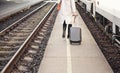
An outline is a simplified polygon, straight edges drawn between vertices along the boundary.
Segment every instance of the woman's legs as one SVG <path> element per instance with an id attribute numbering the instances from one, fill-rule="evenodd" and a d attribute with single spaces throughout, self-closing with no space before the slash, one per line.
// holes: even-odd
<path id="1" fill-rule="evenodd" d="M 68 27 L 68 34 L 67 38 L 69 38 L 70 34 L 70 29 L 72 26 L 72 24 L 69 24 Z"/>
<path id="2" fill-rule="evenodd" d="M 65 20 L 64 19 L 63 28 L 63 33 L 62 37 L 64 38 L 65 37 L 66 29 L 67 25 Z"/>

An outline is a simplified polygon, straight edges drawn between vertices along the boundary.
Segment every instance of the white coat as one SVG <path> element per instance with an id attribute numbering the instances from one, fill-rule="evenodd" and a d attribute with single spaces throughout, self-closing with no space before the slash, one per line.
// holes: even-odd
<path id="1" fill-rule="evenodd" d="M 73 24 L 74 18 L 74 16 L 72 15 L 76 14 L 76 12 L 75 1 L 73 0 L 62 0 L 60 12 L 61 14 L 62 23 L 65 19 L 66 21 L 66 23 L 69 24 Z"/>

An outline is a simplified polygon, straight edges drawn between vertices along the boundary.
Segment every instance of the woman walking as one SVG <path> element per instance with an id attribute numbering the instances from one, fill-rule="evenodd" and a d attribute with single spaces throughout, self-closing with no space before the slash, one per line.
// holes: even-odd
<path id="1" fill-rule="evenodd" d="M 64 32 L 66 32 L 67 24 L 69 24 L 68 27 L 68 36 L 66 37 L 69 37 L 70 28 L 70 26 L 71 28 L 73 23 L 74 25 L 77 14 L 76 12 L 75 1 L 73 0 L 62 0 L 60 1 L 61 3 L 61 9 L 60 9 L 62 17 L 61 19 L 63 19 L 63 33 L 62 37 L 64 38 L 66 33 Z"/>

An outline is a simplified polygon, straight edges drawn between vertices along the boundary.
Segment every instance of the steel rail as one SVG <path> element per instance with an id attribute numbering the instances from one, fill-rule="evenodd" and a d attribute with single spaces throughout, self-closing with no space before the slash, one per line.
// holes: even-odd
<path id="1" fill-rule="evenodd" d="M 44 17 L 38 24 L 36 27 L 28 37 L 21 46 L 11 59 L 3 69 L 1 72 L 2 73 L 10 73 L 12 68 L 14 67 L 16 63 L 19 59 L 23 53 L 26 49 L 27 46 L 29 46 L 29 44 L 34 37 L 40 29 L 41 27 L 42 29 L 42 25 L 43 26 L 45 22 L 48 18 L 54 9 L 57 4 L 58 3 L 55 3 Z"/>
<path id="2" fill-rule="evenodd" d="M 44 4 L 39 7 L 35 9 L 31 12 L 23 17 L 16 21 L 6 28 L 0 32 L 0 36 L 2 36 L 8 32 L 15 27 L 19 25 L 16 23 L 18 23 L 31 15 L 46 5 L 48 3 L 46 3 Z"/>

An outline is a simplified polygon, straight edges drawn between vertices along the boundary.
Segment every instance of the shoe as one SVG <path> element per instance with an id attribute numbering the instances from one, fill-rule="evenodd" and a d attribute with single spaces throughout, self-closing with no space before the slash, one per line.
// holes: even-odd
<path id="1" fill-rule="evenodd" d="M 69 35 L 67 35 L 67 38 L 69 38 Z"/>
<path id="2" fill-rule="evenodd" d="M 63 38 L 65 38 L 65 35 L 62 35 Z"/>

